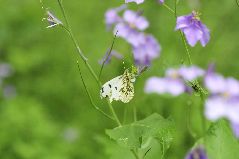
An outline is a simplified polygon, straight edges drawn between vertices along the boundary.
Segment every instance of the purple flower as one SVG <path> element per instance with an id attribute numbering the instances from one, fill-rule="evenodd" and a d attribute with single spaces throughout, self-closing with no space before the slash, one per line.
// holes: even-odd
<path id="1" fill-rule="evenodd" d="M 118 15 L 118 11 L 119 12 L 125 9 L 126 9 L 127 6 L 126 5 L 122 5 L 122 6 L 115 8 L 110 9 L 106 11 L 105 16 L 105 22 L 107 26 L 108 29 L 110 29 L 112 25 L 113 25 L 121 21 L 123 19 Z"/>
<path id="2" fill-rule="evenodd" d="M 135 47 L 133 47 L 133 51 L 135 62 L 138 65 L 150 65 L 151 61 L 156 58 L 160 55 L 161 48 L 159 44 L 155 38 L 151 35 L 145 35 L 144 37 L 144 41 L 137 46 Z"/>
<path id="3" fill-rule="evenodd" d="M 210 37 L 209 29 L 200 21 L 199 15 L 197 12 L 193 11 L 191 14 L 183 16 L 181 16 L 177 18 L 176 27 L 175 29 L 178 30 L 180 29 L 185 35 L 188 43 L 193 47 L 193 45 L 194 47 L 199 40 L 201 44 L 204 48 L 209 41 Z"/>
<path id="4" fill-rule="evenodd" d="M 205 114 L 208 119 L 214 121 L 219 119 L 220 118 L 226 118 L 230 121 L 233 126 L 235 133 L 236 136 L 238 136 L 238 127 L 233 125 L 239 125 L 239 81 L 231 77 L 229 78 L 225 78 L 222 76 L 216 73 L 211 72 L 210 74 L 209 72 L 205 78 L 205 84 L 206 88 L 210 91 L 211 95 L 210 96 L 206 101 L 205 106 Z"/>
<path id="5" fill-rule="evenodd" d="M 145 1 L 143 0 L 125 0 L 125 3 L 134 2 L 138 4 L 143 3 Z"/>
<path id="6" fill-rule="evenodd" d="M 108 51 L 107 52 L 102 59 L 98 61 L 100 65 L 101 64 L 102 65 L 105 60 L 105 64 L 107 64 L 111 61 L 112 57 L 114 57 L 118 59 L 123 59 L 123 55 L 122 55 L 119 53 L 113 50 L 112 50 L 109 56 L 108 55 Z M 108 58 L 106 57 L 108 56 Z"/>
<path id="7" fill-rule="evenodd" d="M 232 123 L 231 125 L 234 133 L 237 138 L 239 138 L 239 123 Z"/>
<path id="8" fill-rule="evenodd" d="M 180 67 L 182 68 L 177 69 L 171 68 L 167 70 L 166 71 L 166 75 L 164 78 L 152 77 L 147 80 L 145 87 L 145 92 L 148 93 L 156 93 L 161 94 L 166 93 L 170 94 L 174 96 L 177 96 L 181 94 L 190 90 L 191 90 L 190 87 L 185 84 L 185 80 L 193 80 L 203 75 L 204 75 L 204 71 L 201 69 L 195 66 L 188 67 L 184 66 Z"/>
<path id="9" fill-rule="evenodd" d="M 164 78 L 155 77 L 151 77 L 146 81 L 145 90 L 146 93 L 153 93 L 162 94 L 166 93 L 170 94 L 174 96 L 177 96 L 181 94 L 185 91 L 185 86 L 180 80 L 176 80 Z"/>
<path id="10" fill-rule="evenodd" d="M 202 146 L 200 146 L 195 148 L 194 148 L 189 152 L 185 158 L 186 159 L 208 159 L 208 158 L 204 149 Z"/>
<path id="11" fill-rule="evenodd" d="M 159 3 L 162 4 L 164 3 L 164 0 L 158 0 Z"/>
<path id="12" fill-rule="evenodd" d="M 223 76 L 215 73 L 209 73 L 205 78 L 205 85 L 210 92 L 215 95 L 216 94 L 221 94 L 225 96 L 239 96 L 239 82 L 233 78 L 231 77 L 225 79 Z"/>
<path id="13" fill-rule="evenodd" d="M 128 25 L 124 23 L 119 23 L 115 26 L 115 30 L 114 32 L 118 31 L 118 36 L 123 38 L 129 43 L 133 46 L 137 46 L 144 42 L 145 40 L 144 34 L 132 28 Z"/>
<path id="14" fill-rule="evenodd" d="M 187 67 L 186 66 L 182 66 L 178 71 L 180 76 L 181 76 L 186 80 L 191 81 L 197 78 L 198 77 L 203 76 L 205 73 L 205 71 L 200 68 L 195 66 Z"/>
<path id="15" fill-rule="evenodd" d="M 178 69 L 171 68 L 166 71 L 166 75 L 167 77 L 178 78 L 183 78 L 181 79 L 191 81 L 193 80 L 204 75 L 205 73 L 205 71 L 198 67 L 193 65 L 188 67 L 184 65 L 183 65 Z"/>
<path id="16" fill-rule="evenodd" d="M 113 20 L 108 23 L 109 24 L 113 24 L 115 25 L 114 29 L 114 33 L 118 32 L 117 33 L 117 35 L 127 41 L 132 47 L 136 65 L 149 65 L 153 59 L 154 59 L 159 56 L 161 49 L 161 48 L 157 40 L 151 35 L 149 35 L 143 32 L 149 26 L 149 22 L 143 16 L 142 17 L 140 12 L 135 12 L 130 10 L 126 10 L 123 14 L 123 16 L 121 17 L 115 16 L 117 14 L 114 14 L 113 18 L 109 20 Z"/>
<path id="17" fill-rule="evenodd" d="M 124 19 L 127 24 L 128 22 L 128 24 L 131 28 L 140 30 L 142 31 L 146 29 L 149 25 L 148 21 L 142 16 L 141 17 L 139 12 L 135 12 L 130 10 L 126 10 L 123 15 L 123 19 Z"/>

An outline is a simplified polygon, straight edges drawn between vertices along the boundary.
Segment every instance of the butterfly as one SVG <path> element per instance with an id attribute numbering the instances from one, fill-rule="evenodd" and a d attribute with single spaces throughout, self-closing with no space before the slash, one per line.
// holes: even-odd
<path id="1" fill-rule="evenodd" d="M 101 98 L 109 98 L 110 102 L 114 101 L 113 100 L 117 101 L 121 101 L 124 103 L 128 103 L 134 96 L 134 86 L 133 84 L 136 80 L 136 75 L 133 73 L 129 72 L 129 71 L 127 68 L 122 75 L 118 76 L 105 83 L 102 87 L 100 91 L 100 94 Z"/>

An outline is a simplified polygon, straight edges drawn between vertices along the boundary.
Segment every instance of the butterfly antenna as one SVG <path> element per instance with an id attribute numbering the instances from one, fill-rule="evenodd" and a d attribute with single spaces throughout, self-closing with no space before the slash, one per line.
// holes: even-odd
<path id="1" fill-rule="evenodd" d="M 78 68 L 82 82 L 85 89 L 88 97 L 90 100 L 91 104 L 95 109 L 101 113 L 106 117 L 110 119 L 115 120 L 115 119 L 106 113 L 97 106 L 96 105 L 94 102 L 92 97 L 87 88 L 86 84 L 82 75 L 82 74 L 79 64 L 78 59 L 77 62 Z"/>
<path id="2" fill-rule="evenodd" d="M 108 52 L 107 51 L 107 55 L 103 61 L 103 63 L 102 63 L 99 75 L 98 79 L 99 78 L 100 79 L 104 66 L 106 62 L 110 56 L 113 48 L 114 46 L 115 40 L 117 36 L 118 32 L 118 29 L 115 34 L 110 48 Z"/>

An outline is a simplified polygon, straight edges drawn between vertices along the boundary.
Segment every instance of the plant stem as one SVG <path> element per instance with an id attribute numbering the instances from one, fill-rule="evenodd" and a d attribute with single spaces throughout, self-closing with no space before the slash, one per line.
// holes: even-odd
<path id="1" fill-rule="evenodd" d="M 135 157 L 136 159 L 140 159 L 140 158 L 137 152 L 133 149 L 131 149 L 131 151 Z"/>
<path id="2" fill-rule="evenodd" d="M 201 103 L 201 108 L 200 106 L 201 113 L 200 111 L 202 122 L 202 126 L 203 134 L 203 136 L 205 132 L 206 134 L 206 121 L 204 115 L 204 106 L 203 106 L 205 98 L 204 100 L 204 94 L 202 93 L 200 93 Z"/>
<path id="3" fill-rule="evenodd" d="M 66 22 L 66 26 L 62 25 L 61 25 L 64 29 L 69 35 L 74 44 L 75 48 L 76 46 L 77 51 L 79 54 L 79 55 L 85 64 L 87 68 L 96 81 L 100 89 L 102 85 L 94 70 L 93 69 L 90 64 L 89 64 L 87 59 L 81 50 L 75 37 L 74 36 L 74 35 L 71 30 L 70 24 L 69 23 L 61 0 L 57 0 L 59 5 L 65 21 Z M 109 99 L 107 99 L 107 101 L 109 108 L 110 109 L 115 120 L 120 127 L 121 125 L 121 124 L 114 110 L 114 109 L 109 101 Z M 87 92 L 89 92 L 87 88 L 85 87 Z M 92 98 L 90 98 L 91 100 L 92 102 Z"/>
<path id="4" fill-rule="evenodd" d="M 117 116 L 113 107 L 109 100 L 107 100 L 108 105 L 111 111 L 113 116 L 114 116 L 115 121 L 117 122 L 118 126 L 122 126 L 121 122 L 119 121 L 118 116 Z"/>
<path id="5" fill-rule="evenodd" d="M 173 14 L 175 14 L 175 11 L 169 7 L 169 6 L 164 3 L 163 2 L 163 6 L 167 9 Z"/>
<path id="6" fill-rule="evenodd" d="M 180 31 L 180 35 L 184 44 L 185 49 L 187 54 L 188 60 L 190 65 L 192 65 L 192 61 L 191 58 L 190 53 L 187 42 L 186 41 L 185 36 L 184 36 L 182 31 L 180 29 L 179 33 Z"/>
<path id="7" fill-rule="evenodd" d="M 192 65 L 192 61 L 191 58 L 190 53 L 187 42 L 186 41 L 185 36 L 184 36 L 182 31 L 180 29 L 179 33 L 180 31 L 180 35 L 184 44 L 185 49 L 187 54 L 188 60 L 190 65 Z M 175 18 L 177 18 L 177 4 L 176 0 L 175 1 L 175 8 L 174 9 L 176 10 L 174 10 L 164 3 L 163 4 L 164 7 L 172 13 L 174 14 Z"/>
<path id="8" fill-rule="evenodd" d="M 137 120 L 137 109 L 135 105 L 133 107 L 134 122 L 138 121 Z"/>
<path id="9" fill-rule="evenodd" d="M 116 120 L 115 119 L 111 117 L 111 116 L 107 114 L 98 107 L 96 105 L 93 101 L 92 97 L 89 92 L 85 83 L 84 80 L 80 67 L 78 61 L 77 62 L 77 63 L 80 74 L 81 79 L 84 87 L 89 98 L 92 105 L 95 109 L 101 113 L 106 117 L 112 120 Z"/>
<path id="10" fill-rule="evenodd" d="M 104 60 L 103 61 L 102 65 L 101 66 L 100 72 L 98 78 L 99 79 L 100 79 L 104 66 L 106 62 L 110 56 L 114 45 L 115 40 L 117 36 L 118 30 L 117 30 L 114 36 L 113 41 L 111 45 L 110 49 L 107 54 Z"/>

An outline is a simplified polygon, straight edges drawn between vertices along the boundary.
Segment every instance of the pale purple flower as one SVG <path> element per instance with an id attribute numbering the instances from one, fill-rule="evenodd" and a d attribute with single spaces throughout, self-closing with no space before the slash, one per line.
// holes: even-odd
<path id="1" fill-rule="evenodd" d="M 223 76 L 216 73 L 211 72 L 210 74 L 209 72 L 205 78 L 205 84 L 206 88 L 210 91 L 211 95 L 210 96 L 206 101 L 205 106 L 205 113 L 206 117 L 210 120 L 215 121 L 221 118 L 227 118 L 232 124 L 233 125 L 239 125 L 239 81 L 231 77 L 227 78 L 224 78 Z M 238 128 L 233 126 L 235 133 L 236 136 L 238 136 Z"/>
<path id="2" fill-rule="evenodd" d="M 122 21 L 116 24 L 114 31 L 115 32 L 119 31 L 118 32 L 118 36 L 123 38 L 132 45 L 135 46 L 136 46 L 144 42 L 145 40 L 145 36 L 142 32 L 138 32 L 145 30 L 149 25 L 148 21 L 142 16 L 140 16 L 138 12 L 135 12 L 130 10 L 126 10 L 123 15 Z"/>
<path id="3" fill-rule="evenodd" d="M 232 123 L 231 125 L 234 133 L 237 138 L 239 138 L 239 123 Z"/>
<path id="4" fill-rule="evenodd" d="M 204 149 L 202 146 L 197 146 L 199 147 L 194 148 L 186 155 L 185 159 L 208 159 L 208 158 Z"/>
<path id="5" fill-rule="evenodd" d="M 112 50 L 109 56 L 108 55 L 108 50 L 107 52 L 104 56 L 103 58 L 98 61 L 100 63 L 98 64 L 103 64 L 104 60 L 106 65 L 107 64 L 111 61 L 112 57 L 115 57 L 117 59 L 123 59 L 123 55 L 114 50 Z M 106 57 L 108 56 L 108 58 Z"/>
<path id="6" fill-rule="evenodd" d="M 119 12 L 125 9 L 126 9 L 127 6 L 126 5 L 122 5 L 119 7 L 110 9 L 106 11 L 105 16 L 105 22 L 107 26 L 108 29 L 110 29 L 112 25 L 113 25 L 120 22 L 121 20 L 122 22 L 122 18 L 118 15 L 118 11 Z"/>
<path id="7" fill-rule="evenodd" d="M 187 81 L 191 81 L 195 79 L 204 75 L 205 73 L 205 71 L 198 67 L 193 65 L 188 67 L 188 66 L 183 65 L 178 69 L 170 68 L 167 70 L 166 71 L 166 75 L 167 77 L 178 78 L 182 78 L 182 79 Z"/>
<path id="8" fill-rule="evenodd" d="M 158 0 L 159 3 L 162 4 L 164 3 L 164 0 Z"/>
<path id="9" fill-rule="evenodd" d="M 127 41 L 132 47 L 136 65 L 149 65 L 154 58 L 159 57 L 159 56 L 161 49 L 161 48 L 157 40 L 151 35 L 149 35 L 143 32 L 149 26 L 149 22 L 147 21 L 145 17 L 141 16 L 141 12 L 135 12 L 131 10 L 125 10 L 122 17 L 114 16 L 117 14 L 114 14 L 113 22 L 109 21 L 115 24 L 114 31 L 115 34 L 117 32 L 118 37 L 120 37 Z"/>
<path id="10" fill-rule="evenodd" d="M 188 67 L 184 66 L 182 66 L 182 67 L 178 69 L 170 68 L 167 71 L 166 69 L 166 73 L 165 77 L 161 78 L 156 77 L 152 77 L 147 80 L 145 87 L 145 92 L 148 93 L 156 93 L 161 94 L 166 93 L 170 94 L 174 96 L 177 96 L 185 92 L 187 92 L 191 90 L 191 89 L 188 85 L 187 86 L 185 81 L 189 80 L 193 80 L 199 77 L 204 75 L 204 71 L 201 69 L 195 66 Z"/>
<path id="11" fill-rule="evenodd" d="M 137 46 L 144 42 L 145 40 L 145 35 L 143 33 L 139 32 L 136 30 L 132 28 L 127 24 L 123 23 L 118 23 L 115 27 L 115 32 L 114 30 L 115 34 L 118 30 L 118 36 L 123 38 L 129 43 L 133 46 Z"/>
<path id="12" fill-rule="evenodd" d="M 205 73 L 205 71 L 198 67 L 194 66 L 189 67 L 183 66 L 178 70 L 180 75 L 186 80 L 191 81 L 197 78 L 198 77 L 203 76 Z"/>
<path id="13" fill-rule="evenodd" d="M 167 80 L 163 79 L 165 78 L 154 77 L 150 77 L 146 82 L 145 91 L 147 93 L 155 93 L 162 94 L 166 92 L 167 92 Z"/>
<path id="14" fill-rule="evenodd" d="M 133 51 L 135 62 L 138 65 L 150 65 L 151 61 L 156 58 L 160 55 L 161 48 L 157 40 L 151 35 L 145 35 L 144 37 L 144 41 L 142 41 L 142 43 L 135 47 L 133 47 Z"/>
<path id="15" fill-rule="evenodd" d="M 227 78 L 224 78 L 223 76 L 216 73 L 210 73 L 212 74 L 208 74 L 205 78 L 205 85 L 209 91 L 213 94 L 224 94 L 226 96 L 239 96 L 239 82 L 235 79 L 231 77 Z"/>
<path id="16" fill-rule="evenodd" d="M 195 46 L 198 41 L 200 41 L 201 45 L 204 47 L 209 42 L 210 36 L 209 30 L 200 20 L 199 15 L 198 13 L 193 11 L 191 14 L 183 16 L 181 16 L 177 18 L 176 27 L 175 29 L 178 30 L 180 29 L 185 35 L 186 38 L 189 45 L 194 46 Z"/>
<path id="17" fill-rule="evenodd" d="M 141 17 L 139 12 L 135 12 L 131 10 L 126 10 L 123 15 L 123 18 L 128 25 L 134 29 L 137 29 L 142 31 L 146 29 L 149 25 L 148 21 L 142 16 Z"/>
<path id="18" fill-rule="evenodd" d="M 145 1 L 143 0 L 125 0 L 125 3 L 134 2 L 138 4 L 143 3 Z"/>

